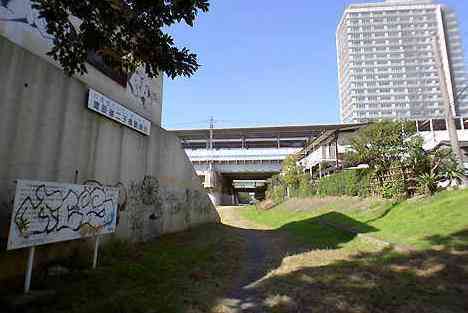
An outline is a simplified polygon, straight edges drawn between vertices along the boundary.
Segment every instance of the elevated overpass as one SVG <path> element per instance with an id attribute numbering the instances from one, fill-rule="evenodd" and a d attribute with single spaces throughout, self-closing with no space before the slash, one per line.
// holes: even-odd
<path id="1" fill-rule="evenodd" d="M 264 181 L 281 171 L 282 163 L 289 154 L 299 154 L 303 156 L 301 163 L 305 170 L 312 173 L 313 169 L 324 162 L 341 164 L 341 159 L 355 131 L 367 124 L 347 124 L 331 125 L 324 125 L 285 126 L 242 128 L 216 128 L 177 130 L 173 131 L 179 138 L 198 175 L 203 181 L 205 187 L 216 204 L 236 204 L 238 192 L 246 192 L 255 193 L 260 199 L 263 195 L 267 185 L 249 186 L 239 182 L 256 181 Z M 440 119 L 422 120 L 415 121 L 418 134 L 424 139 L 424 148 L 429 150 L 438 145 L 449 142 L 449 136 L 445 120 Z M 468 118 L 461 118 L 456 120 L 458 136 L 465 154 L 465 162 L 468 162 Z"/>
<path id="2" fill-rule="evenodd" d="M 281 171 L 282 163 L 290 154 L 294 154 L 300 151 L 312 140 L 327 131 L 341 129 L 350 126 L 349 124 L 330 124 L 326 125 L 277 126 L 269 127 L 231 128 L 218 128 L 173 130 L 180 140 L 197 173 L 202 180 L 212 199 L 217 204 L 236 204 L 238 200 L 237 193 L 248 191 L 255 192 L 260 199 L 264 195 L 265 185 L 254 187 L 246 188 L 234 183 L 240 181 L 264 181 Z"/>

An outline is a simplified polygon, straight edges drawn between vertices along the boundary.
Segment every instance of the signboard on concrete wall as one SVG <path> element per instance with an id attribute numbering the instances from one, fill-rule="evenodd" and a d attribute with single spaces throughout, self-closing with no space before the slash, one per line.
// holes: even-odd
<path id="1" fill-rule="evenodd" d="M 146 135 L 150 135 L 151 126 L 151 122 L 136 113 L 133 112 L 109 98 L 92 89 L 89 90 L 88 104 L 88 108 L 105 116 L 115 121 L 133 129 Z"/>
<path id="2" fill-rule="evenodd" d="M 99 185 L 80 185 L 22 180 L 18 180 L 17 184 L 7 249 L 10 250 L 57 242 L 96 236 L 115 232 L 119 192 L 118 189 Z"/>

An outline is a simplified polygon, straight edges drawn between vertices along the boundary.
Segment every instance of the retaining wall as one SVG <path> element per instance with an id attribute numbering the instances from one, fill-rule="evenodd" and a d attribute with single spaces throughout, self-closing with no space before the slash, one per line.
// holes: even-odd
<path id="1" fill-rule="evenodd" d="M 1 242 L 0 251 L 4 251 L 9 224 L 16 178 L 81 184 L 90 181 L 120 187 L 119 220 L 116 236 L 133 240 L 147 240 L 165 233 L 181 231 L 199 224 L 219 221 L 219 217 L 176 136 L 161 128 L 153 120 L 150 136 L 146 136 L 87 109 L 87 97 L 90 86 L 81 80 L 68 77 L 57 66 L 17 45 L 0 35 L 0 236 Z M 0 254 L 0 265 L 4 273 L 10 271 L 5 267 Z M 104 93 L 112 99 L 112 94 Z"/>

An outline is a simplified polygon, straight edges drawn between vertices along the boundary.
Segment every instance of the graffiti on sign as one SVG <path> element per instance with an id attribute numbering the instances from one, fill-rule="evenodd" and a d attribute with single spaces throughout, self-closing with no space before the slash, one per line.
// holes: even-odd
<path id="1" fill-rule="evenodd" d="M 56 242 L 83 238 L 115 232 L 116 227 L 117 209 L 119 202 L 119 189 L 97 185 L 78 185 L 22 180 L 18 180 L 8 242 L 8 250 Z"/>

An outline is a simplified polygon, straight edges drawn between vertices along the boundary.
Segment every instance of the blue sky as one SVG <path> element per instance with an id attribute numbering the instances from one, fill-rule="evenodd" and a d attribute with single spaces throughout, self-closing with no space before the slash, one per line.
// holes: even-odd
<path id="1" fill-rule="evenodd" d="M 215 117 L 217 127 L 229 127 L 325 123 L 339 122 L 339 102 L 338 98 L 335 39 L 335 30 L 346 4 L 361 3 L 366 1 L 329 0 L 325 1 L 299 0 L 282 1 L 260 0 L 211 0 L 211 12 L 200 16 L 194 28 L 178 25 L 170 30 L 179 46 L 186 46 L 198 54 L 202 67 L 192 78 L 165 79 L 163 105 L 163 127 L 171 129 L 207 127 L 210 116 Z M 442 2 L 457 10 L 465 46 L 468 50 L 468 0 L 446 0 Z"/>

